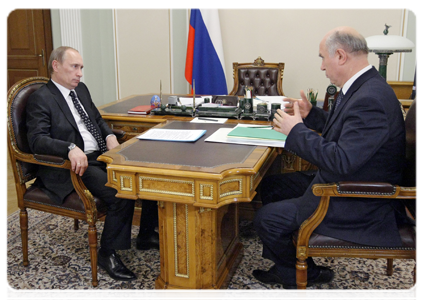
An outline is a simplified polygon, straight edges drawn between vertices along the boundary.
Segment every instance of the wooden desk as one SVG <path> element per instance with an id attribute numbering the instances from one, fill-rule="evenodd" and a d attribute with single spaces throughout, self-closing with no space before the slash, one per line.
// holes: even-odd
<path id="1" fill-rule="evenodd" d="M 183 129 L 207 129 L 207 134 L 195 143 L 161 142 L 132 139 L 105 153 L 98 159 L 107 163 L 108 181 L 107 185 L 117 190 L 118 197 L 129 199 L 145 199 L 158 201 L 161 269 L 156 282 L 156 288 L 193 289 L 217 289 L 225 286 L 241 256 L 242 246 L 238 237 L 238 202 L 249 202 L 254 198 L 256 189 L 262 178 L 272 164 L 277 155 L 275 149 L 253 146 L 213 143 L 207 143 L 203 140 L 220 127 L 233 127 L 233 124 L 212 124 L 164 121 L 159 127 Z"/>
<path id="2" fill-rule="evenodd" d="M 150 98 L 156 94 L 137 95 L 133 95 L 111 103 L 101 106 L 98 108 L 103 118 L 111 128 L 124 130 L 126 133 L 126 137 L 120 142 L 128 140 L 153 127 L 159 124 L 165 123 L 169 120 L 182 121 L 191 121 L 193 117 L 162 115 L 131 115 L 127 113 L 128 110 L 138 105 L 145 105 L 150 103 Z M 314 167 L 310 163 L 282 149 L 278 149 L 281 156 L 280 166 L 278 167 L 279 171 L 285 172 L 304 171 Z M 234 119 L 228 119 L 227 124 L 249 123 L 254 124 L 270 125 L 271 122 L 263 120 L 258 120 L 254 121 L 250 119 L 244 119 L 240 120 Z M 170 94 L 163 94 L 162 97 L 165 104 L 167 100 Z"/>
<path id="3" fill-rule="evenodd" d="M 164 115 L 131 115 L 126 112 L 137 105 L 148 105 L 154 93 L 142 95 L 133 95 L 111 103 L 101 106 L 98 108 L 103 118 L 108 124 L 110 128 L 125 130 L 126 134 L 125 138 L 119 142 L 124 142 L 157 125 L 166 123 L 168 120 L 183 121 L 192 121 L 192 117 Z M 269 173 L 292 172 L 301 170 L 304 171 L 315 167 L 310 163 L 282 149 L 277 149 L 279 155 L 275 161 Z M 254 201 L 240 204 L 240 213 L 242 218 L 252 220 L 257 209 L 261 207 L 261 202 L 258 196 Z M 248 123 L 269 125 L 272 122 L 264 121 L 254 121 L 250 119 L 244 119 L 240 120 L 234 119 L 229 119 L 226 124 Z M 139 204 L 137 204 L 134 219 L 134 224 L 139 224 L 139 219 L 141 212 Z M 166 103 L 170 94 L 162 94 L 163 103 Z"/>

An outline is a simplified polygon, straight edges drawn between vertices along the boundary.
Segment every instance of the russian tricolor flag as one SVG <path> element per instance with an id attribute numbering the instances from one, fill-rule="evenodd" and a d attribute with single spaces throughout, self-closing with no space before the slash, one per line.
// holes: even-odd
<path id="1" fill-rule="evenodd" d="M 186 80 L 192 85 L 195 79 L 195 93 L 209 95 L 227 95 L 227 88 L 224 67 L 224 60 L 219 17 L 217 9 L 191 9 L 190 24 L 189 29 L 185 76 Z"/>

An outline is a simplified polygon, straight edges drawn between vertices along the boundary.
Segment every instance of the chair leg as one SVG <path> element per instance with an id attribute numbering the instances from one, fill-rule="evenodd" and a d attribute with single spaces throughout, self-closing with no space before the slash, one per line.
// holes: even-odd
<path id="1" fill-rule="evenodd" d="M 74 229 L 76 232 L 79 228 L 79 220 L 78 219 L 74 219 Z"/>
<path id="2" fill-rule="evenodd" d="M 307 267 L 307 262 L 304 260 L 297 259 L 296 268 L 296 277 L 297 289 L 306 289 L 307 283 L 307 271 L 308 265 Z"/>
<path id="3" fill-rule="evenodd" d="M 393 274 L 393 259 L 387 259 L 387 274 L 388 276 L 392 276 Z"/>
<path id="4" fill-rule="evenodd" d="M 22 247 L 23 259 L 23 263 L 24 267 L 29 265 L 28 256 L 28 216 L 26 208 L 22 208 L 20 212 L 20 223 L 21 235 Z"/>
<path id="5" fill-rule="evenodd" d="M 418 260 L 416 260 L 416 264 L 414 266 L 414 300 L 420 300 L 420 259 Z"/>
<path id="6" fill-rule="evenodd" d="M 92 272 L 92 284 L 95 288 L 98 284 L 97 273 L 97 230 L 95 224 L 93 225 L 89 225 L 88 232 L 88 236 L 90 251 L 91 266 Z"/>

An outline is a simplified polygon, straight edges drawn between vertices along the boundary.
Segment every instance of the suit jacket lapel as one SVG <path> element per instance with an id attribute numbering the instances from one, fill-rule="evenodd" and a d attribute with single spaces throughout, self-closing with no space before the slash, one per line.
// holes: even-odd
<path id="1" fill-rule="evenodd" d="M 74 118 L 65 99 L 64 99 L 62 94 L 53 82 L 50 80 L 47 84 L 47 86 L 52 94 L 53 94 L 53 97 L 58 104 L 59 106 L 66 118 L 73 127 L 77 130 L 78 130 L 78 128 Z"/>
<path id="2" fill-rule="evenodd" d="M 373 67 L 371 69 L 363 74 L 358 78 L 357 78 L 344 96 L 339 106 L 336 110 L 337 111 L 331 111 L 326 124 L 322 132 L 323 137 L 326 133 L 331 127 L 340 115 L 343 110 L 343 109 L 349 100 L 355 92 L 359 89 L 362 84 L 372 77 L 379 74 L 376 69 Z"/>

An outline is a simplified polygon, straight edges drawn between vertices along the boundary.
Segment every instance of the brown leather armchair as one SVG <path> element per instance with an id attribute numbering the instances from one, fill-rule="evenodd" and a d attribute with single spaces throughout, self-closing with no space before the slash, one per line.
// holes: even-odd
<path id="1" fill-rule="evenodd" d="M 59 157 L 31 153 L 27 138 L 26 121 L 26 113 L 25 109 L 29 96 L 49 80 L 43 77 L 33 77 L 19 81 L 8 90 L 8 148 L 14 175 L 20 214 L 20 222 L 23 259 L 23 265 L 28 267 L 28 219 L 27 208 L 38 210 L 67 217 L 74 218 L 74 229 L 78 230 L 78 220 L 85 220 L 88 224 L 88 239 L 90 251 L 92 274 L 92 285 L 97 287 L 97 235 L 96 222 L 106 214 L 106 207 L 101 200 L 93 196 L 87 189 L 83 183 L 80 176 L 71 171 L 70 172 L 75 191 L 68 196 L 62 205 L 58 205 L 54 202 L 41 190 L 34 186 L 29 186 L 29 182 L 35 178 L 37 165 L 45 165 L 57 168 L 71 169 L 70 161 Z M 118 130 L 113 132 L 120 138 L 126 133 Z"/>
<path id="2" fill-rule="evenodd" d="M 233 62 L 233 68 L 234 86 L 229 95 L 237 95 L 241 96 L 245 94 L 244 90 L 245 86 L 253 86 L 253 96 L 284 96 L 282 86 L 285 63 L 265 63 L 261 57 L 259 57 L 252 63 L 241 63 Z"/>
<path id="3" fill-rule="evenodd" d="M 403 243 L 401 247 L 386 248 L 382 247 L 371 247 L 344 241 L 314 233 L 314 229 L 323 221 L 331 201 L 337 201 L 336 197 L 381 198 L 404 202 L 412 218 L 416 217 L 415 213 L 416 185 L 415 177 L 416 165 L 416 156 L 415 115 L 416 117 L 415 99 L 406 116 L 406 152 L 407 166 L 400 186 L 387 183 L 365 182 L 342 182 L 330 184 L 314 184 L 313 189 L 314 195 L 321 196 L 320 204 L 312 216 L 303 222 L 298 232 L 294 237 L 294 243 L 297 249 L 296 280 L 298 289 L 305 289 L 307 284 L 307 257 L 354 257 L 375 259 L 382 258 L 387 258 L 387 276 L 393 275 L 393 259 L 416 259 L 416 237 L 414 225 L 401 225 L 399 232 Z M 414 282 L 416 274 L 416 268 L 414 268 Z"/>

